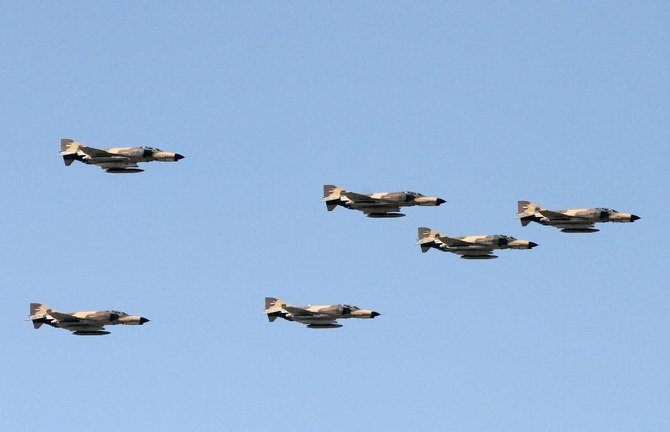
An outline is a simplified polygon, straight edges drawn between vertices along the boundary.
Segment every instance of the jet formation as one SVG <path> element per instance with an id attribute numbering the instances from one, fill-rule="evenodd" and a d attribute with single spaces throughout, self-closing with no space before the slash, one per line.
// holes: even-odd
<path id="1" fill-rule="evenodd" d="M 401 207 L 422 206 L 439 206 L 447 201 L 441 198 L 413 192 L 381 192 L 366 194 L 351 192 L 334 185 L 323 185 L 323 199 L 329 212 L 339 206 L 363 212 L 365 216 L 372 218 L 396 218 L 406 216 L 400 212 Z M 178 161 L 185 156 L 151 147 L 119 147 L 102 150 L 86 146 L 71 139 L 61 139 L 61 153 L 66 167 L 75 161 L 98 166 L 108 173 L 135 173 L 144 171 L 136 165 L 141 162 L 162 161 Z M 417 243 L 423 253 L 433 249 L 456 254 L 463 259 L 485 260 L 498 258 L 492 252 L 504 249 L 531 249 L 539 245 L 535 242 L 519 239 L 506 235 L 473 235 L 457 237 L 450 237 L 427 227 L 419 227 Z M 634 222 L 641 217 L 605 208 L 594 208 L 559 210 L 549 210 L 528 201 L 518 201 L 518 217 L 523 227 L 533 222 L 558 228 L 565 232 L 597 232 L 593 224 L 603 222 Z M 105 326 L 121 324 L 130 325 L 142 325 L 150 320 L 143 317 L 112 310 L 63 313 L 38 303 L 31 303 L 29 319 L 36 330 L 44 324 L 69 331 L 76 335 L 106 335 Z M 371 319 L 381 315 L 375 311 L 345 304 L 310 306 L 295 306 L 273 297 L 266 297 L 264 313 L 271 323 L 278 318 L 299 323 L 313 329 L 342 328 L 337 320 L 353 318 Z"/>
<path id="2" fill-rule="evenodd" d="M 539 245 L 538 244 L 527 240 L 520 240 L 510 236 L 504 235 L 474 235 L 459 237 L 449 237 L 436 231 L 426 227 L 419 227 L 417 244 L 421 246 L 421 251 L 424 253 L 433 248 L 446 252 L 457 254 L 463 259 L 494 259 L 498 257 L 493 254 L 493 250 L 500 249 L 531 249 Z"/>
<path id="3" fill-rule="evenodd" d="M 446 202 L 444 199 L 432 196 L 425 196 L 419 193 L 413 192 L 383 192 L 368 194 L 363 194 L 347 191 L 335 185 L 324 185 L 323 190 L 323 202 L 325 202 L 328 211 L 334 210 L 338 205 L 348 209 L 362 211 L 367 217 L 374 218 L 394 218 L 406 216 L 399 212 L 401 207 L 418 206 L 438 206 Z"/>
<path id="4" fill-rule="evenodd" d="M 594 223 L 611 222 L 634 222 L 641 218 L 634 214 L 619 212 L 615 210 L 607 208 L 587 208 L 560 210 L 549 210 L 529 201 L 518 201 L 518 211 L 517 218 L 519 218 L 522 226 L 527 226 L 530 222 L 534 222 L 544 225 L 555 227 L 566 233 L 588 233 L 600 231 L 594 227 Z"/>
<path id="5" fill-rule="evenodd" d="M 338 323 L 336 319 L 357 318 L 371 319 L 381 314 L 371 310 L 357 308 L 359 307 L 344 304 L 340 305 L 304 306 L 293 306 L 283 301 L 273 297 L 265 297 L 265 313 L 271 323 L 278 318 L 301 323 L 312 329 L 326 329 L 343 327 Z"/>
<path id="6" fill-rule="evenodd" d="M 168 162 L 175 162 L 185 158 L 181 154 L 165 151 L 151 147 L 118 147 L 102 150 L 87 146 L 71 139 L 61 139 L 61 150 L 59 154 L 63 159 L 66 166 L 71 165 L 75 160 L 87 164 L 96 165 L 103 169 L 106 173 L 134 173 L 143 172 L 144 170 L 138 167 L 138 163 L 155 161 Z"/>
<path id="7" fill-rule="evenodd" d="M 111 332 L 105 330 L 104 326 L 121 324 L 128 325 L 142 325 L 150 320 L 140 316 L 130 315 L 124 312 L 110 310 L 98 311 L 87 311 L 64 313 L 56 311 L 47 306 L 37 303 L 31 303 L 29 320 L 32 322 L 35 329 L 39 328 L 44 324 L 57 328 L 60 328 L 71 331 L 73 335 L 89 336 L 96 335 L 106 335 Z"/>

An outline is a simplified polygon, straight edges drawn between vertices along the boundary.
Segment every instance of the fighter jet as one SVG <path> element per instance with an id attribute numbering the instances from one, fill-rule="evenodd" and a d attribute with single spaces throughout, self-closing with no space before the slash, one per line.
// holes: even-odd
<path id="1" fill-rule="evenodd" d="M 619 212 L 608 208 L 590 208 L 559 210 L 548 210 L 537 204 L 527 201 L 518 201 L 518 211 L 517 218 L 519 218 L 522 226 L 527 226 L 530 222 L 534 222 L 558 228 L 563 232 L 570 233 L 587 233 L 596 232 L 600 230 L 594 228 L 594 223 L 605 222 L 633 222 L 641 218 L 637 215 Z"/>
<path id="2" fill-rule="evenodd" d="M 421 226 L 418 230 L 418 239 L 417 244 L 419 244 L 423 253 L 433 248 L 446 252 L 451 252 L 459 255 L 463 259 L 494 259 L 498 257 L 491 252 L 496 249 L 531 249 L 539 245 L 536 243 L 525 240 L 520 240 L 510 236 L 502 235 L 474 235 L 454 238 L 446 236 L 434 230 Z"/>
<path id="3" fill-rule="evenodd" d="M 347 305 L 299 306 L 293 306 L 279 299 L 271 297 L 265 297 L 265 308 L 264 312 L 267 316 L 269 321 L 272 322 L 279 317 L 291 321 L 295 321 L 305 325 L 309 328 L 316 329 L 320 329 L 337 328 L 342 327 L 336 320 L 346 318 L 373 318 L 380 315 L 380 313 L 370 310 L 361 309 L 355 306 Z"/>
<path id="4" fill-rule="evenodd" d="M 57 328 L 62 328 L 71 331 L 75 335 L 89 336 L 94 335 L 106 335 L 111 332 L 104 330 L 104 325 L 115 325 L 119 324 L 132 325 L 142 325 L 150 320 L 146 318 L 138 316 L 131 316 L 124 312 L 110 310 L 104 311 L 90 311 L 63 313 L 54 310 L 44 305 L 37 303 L 31 303 L 29 320 L 31 320 L 35 329 L 39 328 L 44 324 Z"/>
<path id="5" fill-rule="evenodd" d="M 134 173 L 143 172 L 144 170 L 138 167 L 137 163 L 144 162 L 158 161 L 167 162 L 177 161 L 184 158 L 181 154 L 164 151 L 153 147 L 118 147 L 101 150 L 86 146 L 71 139 L 61 139 L 61 150 L 59 154 L 63 159 L 66 166 L 70 165 L 76 160 L 86 164 L 90 164 L 98 166 L 108 173 Z"/>
<path id="6" fill-rule="evenodd" d="M 324 185 L 323 201 L 326 203 L 327 210 L 332 212 L 338 205 L 349 209 L 362 211 L 367 217 L 376 218 L 393 218 L 406 216 L 402 213 L 399 213 L 400 207 L 415 206 L 438 206 L 446 202 L 444 199 L 430 196 L 425 196 L 419 193 L 413 192 L 400 192 L 361 194 L 347 191 L 334 185 Z"/>

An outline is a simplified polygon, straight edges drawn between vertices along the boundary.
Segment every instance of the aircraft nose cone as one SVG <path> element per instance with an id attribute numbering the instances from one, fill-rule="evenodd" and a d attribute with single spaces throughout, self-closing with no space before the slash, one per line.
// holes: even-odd
<path id="1" fill-rule="evenodd" d="M 183 155 L 179 154 L 176 153 L 174 157 L 174 161 L 177 161 L 183 159 L 184 157 Z"/>
<path id="2" fill-rule="evenodd" d="M 141 325 L 145 323 L 150 321 L 149 319 L 142 317 L 141 317 L 139 321 L 140 326 Z"/>
<path id="3" fill-rule="evenodd" d="M 631 222 L 633 222 L 640 219 L 640 217 L 636 215 L 631 215 L 631 219 L 630 217 Z"/>
<path id="4" fill-rule="evenodd" d="M 371 317 L 373 318 L 382 314 L 379 313 L 374 311 L 371 313 Z"/>
<path id="5" fill-rule="evenodd" d="M 531 249 L 538 246 L 538 244 L 534 242 L 529 242 L 529 249 Z"/>
<path id="6" fill-rule="evenodd" d="M 436 201 L 436 206 L 438 206 L 442 204 L 446 203 L 446 200 L 439 198 Z"/>

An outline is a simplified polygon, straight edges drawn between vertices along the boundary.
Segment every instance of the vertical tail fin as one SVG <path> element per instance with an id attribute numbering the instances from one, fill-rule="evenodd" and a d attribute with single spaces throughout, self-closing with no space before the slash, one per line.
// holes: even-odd
<path id="1" fill-rule="evenodd" d="M 323 188 L 323 198 L 338 199 L 340 198 L 340 194 L 343 190 L 343 189 L 337 186 L 333 185 L 324 185 Z"/>
<path id="2" fill-rule="evenodd" d="M 47 313 L 52 309 L 44 305 L 37 303 L 30 303 L 30 314 L 29 319 L 32 320 L 34 328 L 37 329 L 43 324 L 44 324 Z"/>
<path id="3" fill-rule="evenodd" d="M 281 311 L 283 307 L 289 303 L 286 302 L 273 297 L 265 297 L 265 308 L 264 312 L 267 316 L 269 321 L 272 322 L 279 316 L 281 316 Z"/>
<path id="4" fill-rule="evenodd" d="M 328 211 L 332 211 L 340 202 L 341 194 L 345 190 L 334 185 L 323 185 L 323 200 L 326 204 Z"/>
<path id="5" fill-rule="evenodd" d="M 534 212 L 543 208 L 538 204 L 527 201 L 518 201 L 518 212 L 519 214 L 528 213 L 536 213 Z"/>
<path id="6" fill-rule="evenodd" d="M 518 201 L 518 212 L 517 216 L 520 220 L 522 226 L 527 226 L 531 221 L 537 211 L 542 209 L 541 205 L 527 201 Z"/>
<path id="7" fill-rule="evenodd" d="M 418 227 L 418 237 L 417 242 L 421 247 L 422 254 L 426 252 L 434 245 L 436 237 L 438 237 L 442 234 L 430 228 L 424 227 Z"/>
<path id="8" fill-rule="evenodd" d="M 60 146 L 61 150 L 59 154 L 62 156 L 66 166 L 72 165 L 73 161 L 77 159 L 77 153 L 81 143 L 75 141 L 71 139 L 61 139 L 61 143 Z"/>
<path id="9" fill-rule="evenodd" d="M 71 139 L 61 139 L 61 152 L 65 152 L 71 144 L 73 144 L 75 141 Z"/>

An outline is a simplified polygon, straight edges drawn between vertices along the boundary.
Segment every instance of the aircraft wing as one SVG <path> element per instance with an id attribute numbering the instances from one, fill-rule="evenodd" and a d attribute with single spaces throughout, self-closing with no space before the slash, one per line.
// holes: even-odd
<path id="1" fill-rule="evenodd" d="M 436 239 L 443 243 L 449 246 L 479 246 L 483 248 L 485 247 L 485 245 L 477 244 L 479 243 L 467 242 L 460 239 L 451 238 L 446 236 L 440 236 Z"/>
<path id="2" fill-rule="evenodd" d="M 551 211 L 549 210 L 538 210 L 539 213 L 543 216 L 549 219 L 554 220 L 568 220 L 572 219 L 577 220 L 583 220 L 586 219 L 578 216 L 576 216 L 568 215 L 563 213 Z"/>
<path id="3" fill-rule="evenodd" d="M 78 318 L 72 315 L 51 311 L 50 310 L 49 315 L 58 320 L 58 327 L 80 334 L 88 334 L 92 335 L 97 334 L 108 334 L 109 332 L 105 331 L 104 327 L 99 324 L 99 322 L 91 320 Z"/>
<path id="4" fill-rule="evenodd" d="M 54 311 L 50 311 L 47 313 L 59 321 L 59 323 L 76 322 L 74 323 L 82 321 L 82 319 L 72 315 Z"/>
<path id="5" fill-rule="evenodd" d="M 320 314 L 312 312 L 306 309 L 300 308 L 293 306 L 285 305 L 284 304 L 283 309 L 295 316 L 305 316 L 307 317 L 320 316 L 325 314 Z"/>
<path id="6" fill-rule="evenodd" d="M 383 206 L 388 205 L 391 201 L 375 198 L 365 195 L 355 193 L 351 192 L 345 192 L 341 194 L 352 202 L 356 204 L 363 204 L 372 206 L 377 205 Z"/>
<path id="7" fill-rule="evenodd" d="M 78 150 L 91 157 L 92 158 L 118 158 L 127 159 L 127 157 L 116 154 L 110 153 L 105 151 L 90 147 L 80 146 Z"/>
<path id="8" fill-rule="evenodd" d="M 143 171 L 138 168 L 135 162 L 132 162 L 128 156 L 113 153 L 89 147 L 80 147 L 79 150 L 88 157 L 91 163 L 96 165 L 108 172 L 138 172 Z"/>
<path id="9" fill-rule="evenodd" d="M 347 192 L 340 195 L 348 200 L 349 206 L 352 209 L 361 211 L 367 215 L 376 214 L 394 213 L 400 211 L 400 207 L 397 202 L 378 198 L 373 198 L 369 196 L 351 192 Z"/>
<path id="10" fill-rule="evenodd" d="M 319 313 L 312 312 L 308 310 L 301 308 L 286 305 L 282 308 L 293 315 L 293 320 L 307 325 L 329 325 L 337 323 L 336 319 L 330 315 Z"/>

